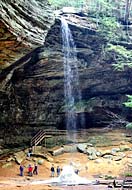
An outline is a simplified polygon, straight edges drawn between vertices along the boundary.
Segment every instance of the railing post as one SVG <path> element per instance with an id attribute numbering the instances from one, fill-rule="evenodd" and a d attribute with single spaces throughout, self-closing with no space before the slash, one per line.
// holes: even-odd
<path id="1" fill-rule="evenodd" d="M 46 147 L 46 137 L 45 139 L 45 149 Z"/>
<path id="2" fill-rule="evenodd" d="M 36 146 L 36 139 L 34 142 L 34 152 L 35 154 Z"/>

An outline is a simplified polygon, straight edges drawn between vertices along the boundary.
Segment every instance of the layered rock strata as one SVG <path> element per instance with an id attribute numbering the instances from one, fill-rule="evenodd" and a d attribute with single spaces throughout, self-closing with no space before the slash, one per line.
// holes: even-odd
<path id="1" fill-rule="evenodd" d="M 39 46 L 44 44 L 45 38 L 49 29 L 53 23 L 54 21 L 54 14 L 47 0 L 42 1 L 38 0 L 11 0 L 9 1 L 1 0 L 0 7 L 0 67 L 4 67 L 8 66 L 29 52 L 33 49 Z"/>
<path id="2" fill-rule="evenodd" d="M 45 41 L 45 45 L 38 48 L 25 56 L 3 71 L 1 74 L 1 121 L 2 127 L 6 125 L 8 130 L 10 130 L 13 125 L 14 133 L 18 135 L 18 130 L 20 136 L 20 130 L 25 136 L 25 129 L 26 129 L 28 137 L 40 128 L 65 128 L 64 83 L 63 60 L 61 29 L 61 24 L 60 19 L 56 19 L 55 23 L 51 28 L 48 33 Z M 77 126 L 86 128 L 93 127 L 104 127 L 113 126 L 113 122 L 117 122 L 116 126 L 120 126 L 121 124 L 132 116 L 130 111 L 124 107 L 123 103 L 126 99 L 126 94 L 130 94 L 132 90 L 132 77 L 131 79 L 132 69 L 127 68 L 123 71 L 116 71 L 113 66 L 114 61 L 111 55 L 107 57 L 104 53 L 103 48 L 106 42 L 99 34 L 96 29 L 96 25 L 90 19 L 73 15 L 65 15 L 72 33 L 77 48 L 77 52 L 80 80 L 80 88 L 82 92 L 82 102 L 77 103 L 75 110 L 77 117 Z M 83 113 L 86 121 L 82 127 L 80 124 L 80 118 Z M 12 136 L 14 135 L 12 131 Z"/>

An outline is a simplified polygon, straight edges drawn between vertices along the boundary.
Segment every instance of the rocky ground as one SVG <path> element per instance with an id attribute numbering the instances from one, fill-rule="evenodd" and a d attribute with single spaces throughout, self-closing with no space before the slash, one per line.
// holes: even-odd
<path id="1" fill-rule="evenodd" d="M 106 133 L 101 132 L 101 137 L 96 129 L 96 135 L 92 134 L 91 138 L 89 139 L 88 143 L 84 143 L 80 142 L 82 140 L 80 135 L 80 137 L 77 144 L 73 144 L 60 146 L 57 146 L 53 148 L 45 148 L 42 146 L 37 146 L 33 152 L 32 157 L 27 157 L 28 149 L 15 151 L 15 152 L 2 157 L 1 156 L 0 163 L 0 189 L 3 190 L 27 190 L 25 189 L 32 190 L 50 190 L 72 190 L 76 189 L 83 190 L 98 190 L 96 189 L 102 190 L 107 189 L 109 183 L 112 183 L 115 178 L 116 181 L 124 179 L 127 174 L 132 174 L 132 147 L 131 138 L 126 131 L 118 130 L 113 130 Z M 75 169 L 79 169 L 79 176 L 84 177 L 90 180 L 98 180 L 102 183 L 100 185 L 84 186 L 74 186 L 56 187 L 39 184 L 36 182 L 40 180 L 51 179 L 50 174 L 50 168 L 53 163 L 56 169 L 59 165 L 61 169 L 62 167 L 71 163 Z M 27 170 L 30 163 L 33 167 L 36 161 L 38 164 L 38 169 L 39 173 L 37 176 L 29 177 Z M 21 162 L 24 166 L 24 177 L 19 176 L 19 165 Z M 36 185 L 31 185 L 32 181 L 36 183 Z M 105 184 L 103 186 L 102 182 Z M 119 187 L 115 189 L 120 189 Z"/>
<path id="2" fill-rule="evenodd" d="M 115 156 L 111 154 L 110 153 L 111 150 L 116 150 L 120 147 L 111 147 L 99 148 L 100 152 L 101 152 L 105 155 L 92 160 L 88 159 L 88 155 L 83 153 L 77 152 L 69 153 L 65 153 L 55 156 L 50 155 L 45 153 L 46 159 L 42 158 L 43 157 L 38 155 L 40 155 L 40 151 L 35 154 L 29 158 L 28 157 L 22 161 L 22 163 L 25 167 L 24 176 L 22 177 L 19 176 L 19 166 L 14 160 L 13 162 L 13 157 L 8 158 L 1 160 L 0 165 L 0 189 L 3 190 L 9 190 L 7 189 L 16 190 L 26 190 L 24 189 L 35 190 L 37 186 L 37 190 L 49 190 L 47 189 L 53 190 L 58 189 L 56 190 L 63 189 L 75 189 L 79 188 L 79 190 L 83 189 L 95 189 L 97 190 L 97 186 L 91 186 L 93 187 L 88 186 L 70 187 L 54 187 L 42 185 L 32 185 L 31 182 L 34 181 L 42 180 L 51 178 L 50 175 L 50 169 L 52 162 L 55 166 L 55 168 L 59 165 L 62 169 L 64 165 L 68 165 L 71 161 L 74 167 L 74 168 L 78 168 L 80 170 L 79 175 L 80 176 L 85 177 L 92 180 L 97 179 L 101 181 L 107 179 L 113 181 L 114 178 L 118 179 L 122 179 L 125 175 L 127 173 L 131 171 L 132 159 L 132 154 L 130 149 L 129 151 L 127 147 L 132 148 L 131 144 L 128 145 L 124 145 L 124 148 L 126 148 L 126 152 L 125 149 L 122 154 L 125 156 L 119 158 L 119 154 L 121 152 L 117 153 L 113 153 L 117 155 Z M 27 168 L 29 164 L 35 165 L 34 164 L 36 160 L 39 164 L 39 172 L 38 176 L 29 177 L 27 172 Z M 18 152 L 20 153 L 17 153 L 16 159 L 19 163 L 20 159 L 20 155 L 22 155 L 22 152 Z M 106 189 L 107 185 L 98 185 L 100 190 Z M 56 151 L 60 149 L 60 147 L 55 150 L 53 151 Z M 107 184 L 107 180 L 106 180 L 106 184 Z M 109 156 L 111 155 L 112 157 Z"/>

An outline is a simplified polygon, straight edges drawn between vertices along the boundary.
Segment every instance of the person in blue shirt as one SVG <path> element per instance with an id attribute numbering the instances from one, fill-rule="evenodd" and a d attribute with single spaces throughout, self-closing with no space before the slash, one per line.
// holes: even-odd
<path id="1" fill-rule="evenodd" d="M 20 165 L 19 169 L 20 171 L 20 176 L 23 176 L 24 174 L 24 166 Z"/>
<path id="2" fill-rule="evenodd" d="M 54 177 L 55 169 L 53 164 L 52 163 L 51 170 L 51 177 Z"/>
<path id="3" fill-rule="evenodd" d="M 60 172 L 61 170 L 59 166 L 58 165 L 56 170 L 57 174 L 57 178 L 60 174 Z"/>

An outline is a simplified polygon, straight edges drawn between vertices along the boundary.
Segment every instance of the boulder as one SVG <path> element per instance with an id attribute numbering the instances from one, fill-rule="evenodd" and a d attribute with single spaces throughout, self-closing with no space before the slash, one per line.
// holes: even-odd
<path id="1" fill-rule="evenodd" d="M 41 165 L 44 163 L 44 159 L 38 159 L 37 162 L 40 166 Z"/>
<path id="2" fill-rule="evenodd" d="M 97 151 L 94 147 L 88 147 L 86 150 L 86 154 L 90 155 L 94 155 L 93 154 L 95 155 L 98 154 Z"/>
<path id="3" fill-rule="evenodd" d="M 64 149 L 65 148 L 62 147 L 58 148 L 52 151 L 52 155 L 55 156 L 56 156 L 60 155 L 64 153 Z"/>
<path id="4" fill-rule="evenodd" d="M 127 157 L 128 158 L 132 158 L 132 154 L 128 154 Z"/>
<path id="5" fill-rule="evenodd" d="M 22 161 L 26 159 L 27 156 L 24 151 L 21 151 L 14 154 L 14 156 L 15 160 L 17 164 L 21 164 Z"/>
<path id="6" fill-rule="evenodd" d="M 8 162 L 15 161 L 15 158 L 12 156 L 13 157 L 9 157 L 6 161 Z"/>
<path id="7" fill-rule="evenodd" d="M 132 150 L 131 147 L 130 147 L 127 145 L 120 145 L 120 151 L 123 151 L 121 152 Z"/>
<path id="8" fill-rule="evenodd" d="M 99 158 L 95 160 L 95 161 L 93 162 L 98 164 L 103 162 L 103 160 Z"/>
<path id="9" fill-rule="evenodd" d="M 81 143 L 77 144 L 77 150 L 81 152 L 86 153 L 87 152 L 87 148 L 93 146 L 92 144 L 88 143 Z"/>
<path id="10" fill-rule="evenodd" d="M 123 159 L 126 155 L 127 154 L 121 153 L 119 154 L 117 155 L 119 156 L 114 157 L 115 162 L 116 161 L 119 161 Z"/>
<path id="11" fill-rule="evenodd" d="M 2 164 L 2 168 L 8 168 L 12 167 L 12 163 L 10 162 L 7 163 L 3 165 Z"/>
<path id="12" fill-rule="evenodd" d="M 97 157 L 95 153 L 94 153 L 88 156 L 89 161 L 90 160 L 94 160 L 98 158 Z"/>
<path id="13" fill-rule="evenodd" d="M 120 148 L 112 148 L 111 153 L 114 154 L 117 152 L 120 152 Z"/>
<path id="14" fill-rule="evenodd" d="M 77 145 L 66 145 L 64 146 L 63 147 L 63 151 L 67 153 L 70 152 L 77 152 Z"/>
<path id="15" fill-rule="evenodd" d="M 104 157 L 106 155 L 112 155 L 112 156 L 116 155 L 115 152 L 114 152 L 109 149 L 107 150 L 105 150 L 101 151 L 101 156 Z"/>
<path id="16" fill-rule="evenodd" d="M 106 153 L 103 157 L 103 158 L 112 160 L 113 159 L 113 155 L 107 154 Z"/>

